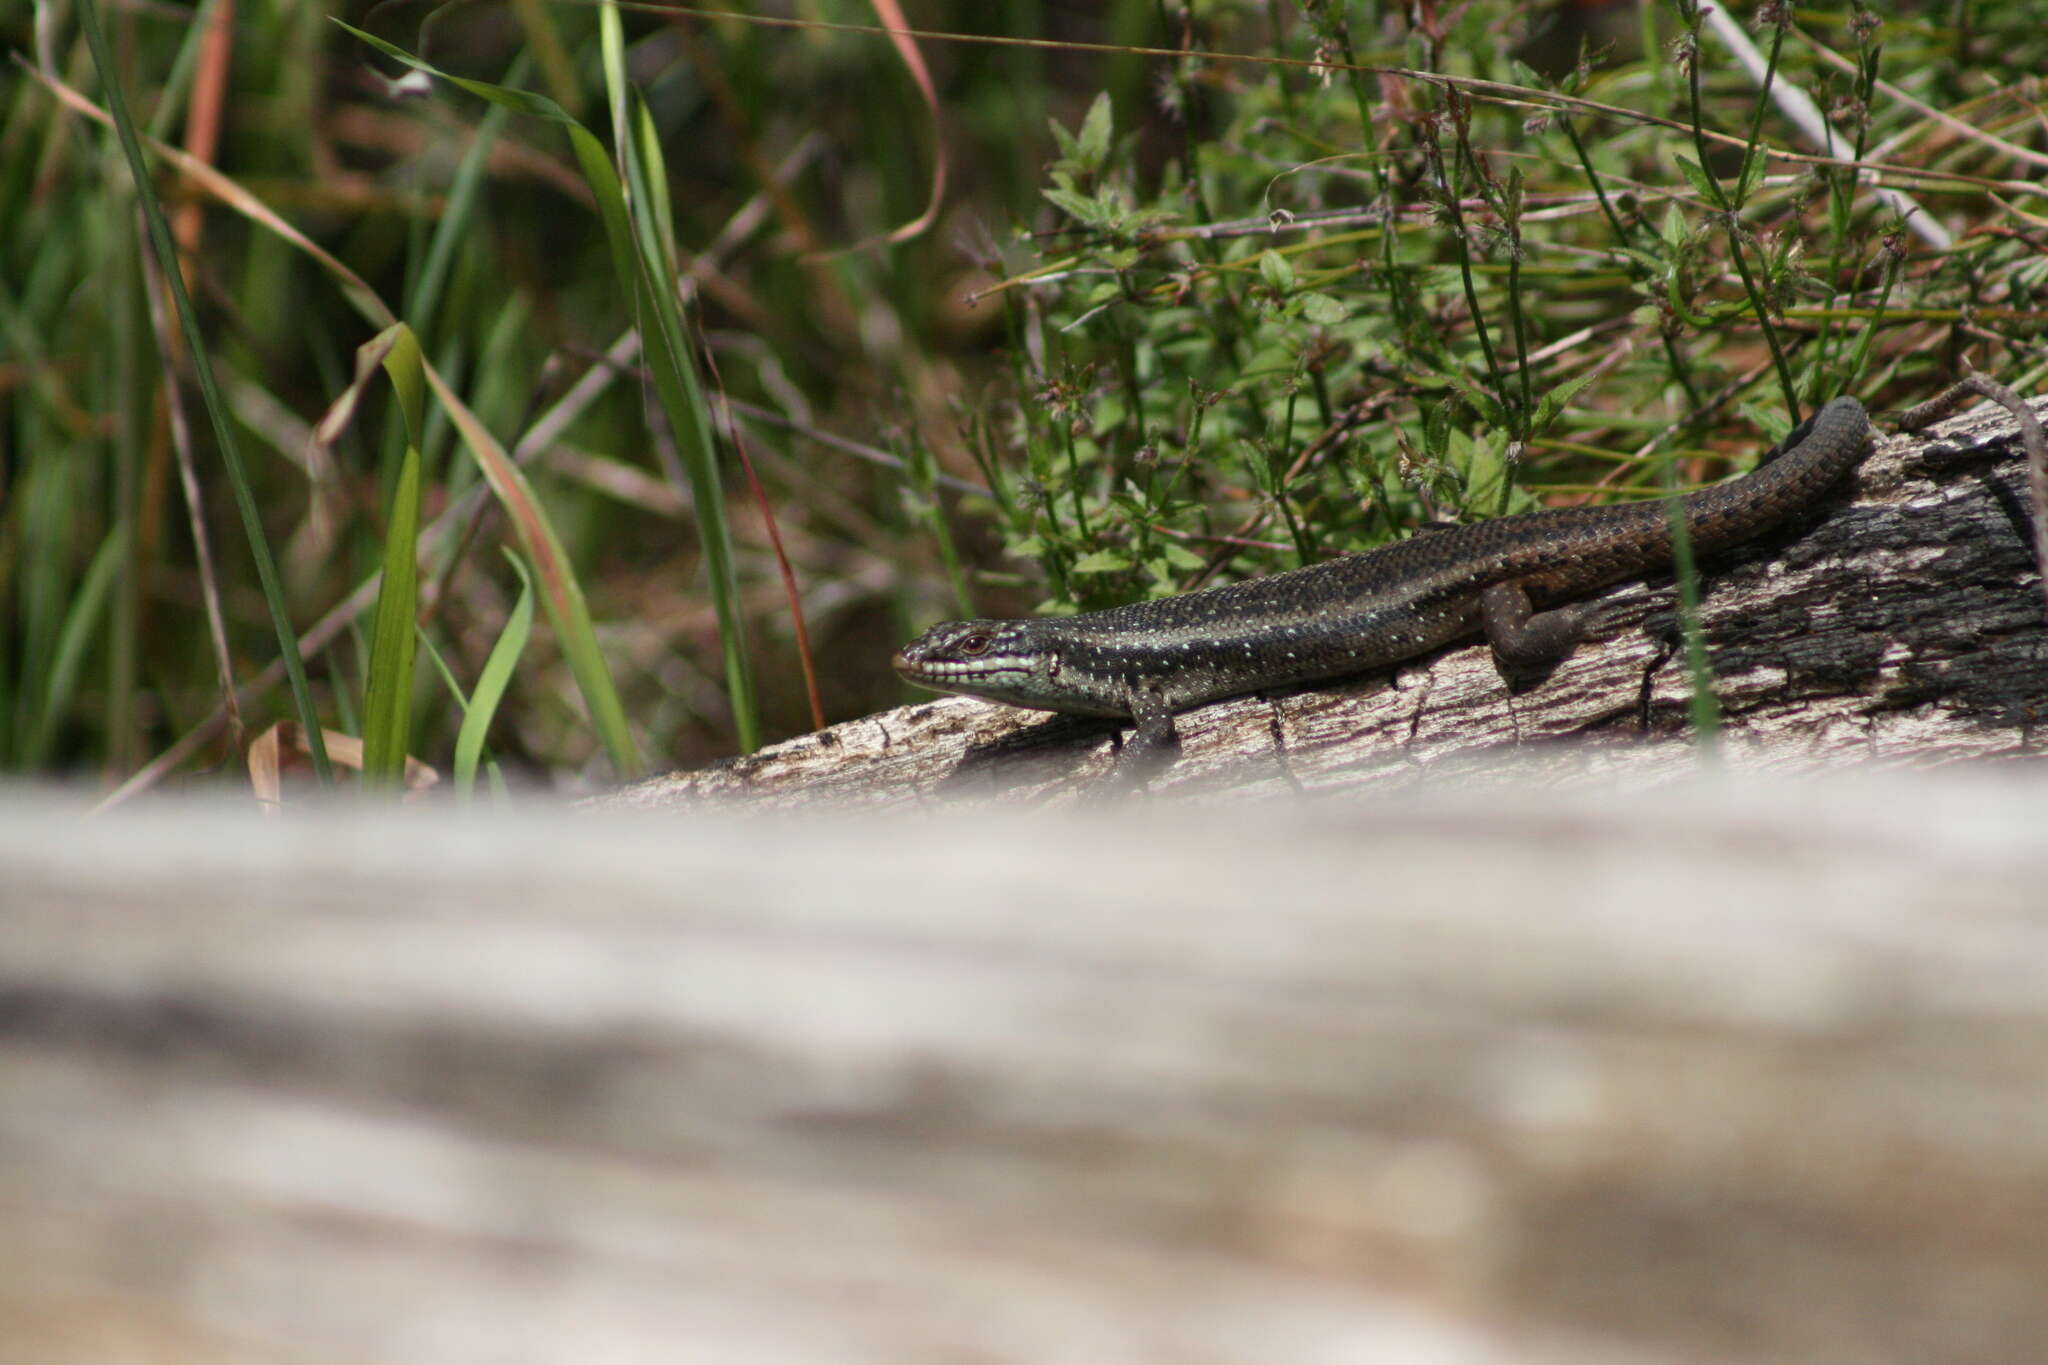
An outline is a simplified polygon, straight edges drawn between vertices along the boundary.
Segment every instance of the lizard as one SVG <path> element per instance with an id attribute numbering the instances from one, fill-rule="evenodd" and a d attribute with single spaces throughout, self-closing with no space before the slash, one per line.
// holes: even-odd
<path id="1" fill-rule="evenodd" d="M 1372 672 L 1483 632 L 1504 672 L 1529 672 L 1557 664 L 1576 647 L 1591 611 L 1578 599 L 1599 588 L 1668 567 L 1673 559 L 1673 518 L 1667 499 L 1630 504 L 1545 509 L 1432 531 L 1368 551 L 1216 587 L 1064 617 L 952 621 L 934 626 L 894 654 L 894 670 L 914 685 L 1058 713 L 1130 720 L 1137 728 L 1118 759 L 1119 774 L 1137 774 L 1165 760 L 1177 744 L 1174 714 L 1225 698 Z M 1868 453 L 1871 425 L 1860 401 L 1840 396 L 1797 427 L 1748 474 L 1677 497 L 1694 552 L 1705 555 L 1749 539 L 1809 507 Z"/>

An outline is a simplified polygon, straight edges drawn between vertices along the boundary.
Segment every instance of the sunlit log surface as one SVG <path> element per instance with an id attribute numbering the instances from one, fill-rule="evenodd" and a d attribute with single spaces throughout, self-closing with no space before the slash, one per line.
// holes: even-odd
<path id="1" fill-rule="evenodd" d="M 932 1362 L 1595 1362 L 2037 1362 L 2048 1328 L 2048 799 L 2037 771 L 2005 775 L 1533 794 L 1509 784 L 1389 802 L 1096 810 L 1086 820 L 930 813 L 741 820 L 543 811 L 466 822 L 436 811 L 305 810 L 277 820 L 171 804 L 84 822 L 46 796 L 0 802 L 0 1362 Z"/>

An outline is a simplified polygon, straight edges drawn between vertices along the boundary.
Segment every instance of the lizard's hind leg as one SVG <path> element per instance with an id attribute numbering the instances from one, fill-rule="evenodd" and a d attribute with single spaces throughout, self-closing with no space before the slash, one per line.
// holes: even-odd
<path id="1" fill-rule="evenodd" d="M 1569 655 L 1581 639 L 1592 609 L 1580 603 L 1537 612 L 1526 589 L 1518 582 L 1508 581 L 1489 585 L 1481 594 L 1482 625 L 1497 659 L 1509 672 L 1522 673 L 1548 671 Z"/>

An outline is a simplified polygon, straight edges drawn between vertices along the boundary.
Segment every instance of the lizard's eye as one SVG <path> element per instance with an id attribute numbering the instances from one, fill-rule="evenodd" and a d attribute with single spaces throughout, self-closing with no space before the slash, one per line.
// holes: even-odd
<path id="1" fill-rule="evenodd" d="M 967 636 L 958 642 L 957 648 L 960 653 L 973 656 L 986 652 L 992 642 L 989 634 L 976 632 Z"/>

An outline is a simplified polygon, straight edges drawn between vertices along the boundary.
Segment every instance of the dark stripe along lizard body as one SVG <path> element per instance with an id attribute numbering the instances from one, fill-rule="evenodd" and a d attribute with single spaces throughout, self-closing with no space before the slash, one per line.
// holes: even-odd
<path id="1" fill-rule="evenodd" d="M 1671 519 L 1666 501 L 1622 505 L 1549 509 L 1421 534 L 1385 547 L 1239 583 L 1062 618 L 962 621 L 937 625 L 895 655 L 895 668 L 913 684 L 1056 712 L 1136 719 L 1139 733 L 1129 750 L 1149 752 L 1173 741 L 1172 713 L 1231 696 L 1346 676 L 1385 667 L 1483 630 L 1504 663 L 1524 668 L 1560 659 L 1577 642 L 1586 608 L 1558 606 L 1616 581 L 1671 567 Z M 1868 418 L 1858 400 L 1844 397 L 1827 404 L 1746 476 L 1682 496 L 1694 553 L 1708 554 L 1750 538 L 1812 504 L 1864 456 L 1871 442 Z"/>

